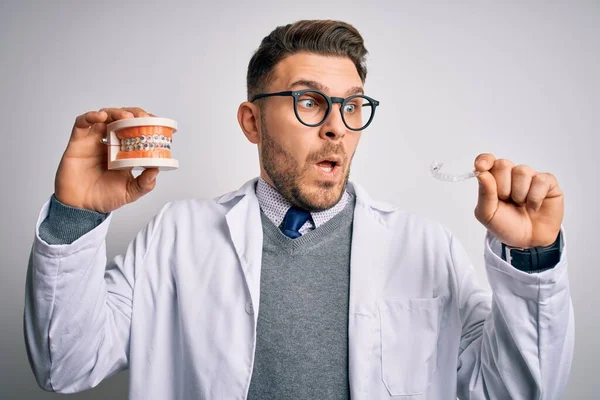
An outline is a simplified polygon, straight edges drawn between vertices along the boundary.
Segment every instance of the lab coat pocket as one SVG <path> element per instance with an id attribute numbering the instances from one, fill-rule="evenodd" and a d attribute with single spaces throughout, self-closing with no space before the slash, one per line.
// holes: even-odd
<path id="1" fill-rule="evenodd" d="M 429 298 L 397 299 L 384 299 L 379 302 L 379 308 L 381 336 L 381 356 L 383 381 L 390 395 L 412 396 L 425 393 L 430 385 L 436 368 L 437 346 L 442 304 L 441 297 Z"/>

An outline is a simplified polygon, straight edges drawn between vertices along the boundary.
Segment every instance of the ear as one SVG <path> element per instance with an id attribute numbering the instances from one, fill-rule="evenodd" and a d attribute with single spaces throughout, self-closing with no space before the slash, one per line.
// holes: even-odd
<path id="1" fill-rule="evenodd" d="M 242 130 L 249 141 L 254 144 L 258 144 L 260 135 L 259 130 L 259 119 L 260 111 L 258 107 L 254 104 L 247 101 L 240 104 L 237 115 L 239 124 Z"/>

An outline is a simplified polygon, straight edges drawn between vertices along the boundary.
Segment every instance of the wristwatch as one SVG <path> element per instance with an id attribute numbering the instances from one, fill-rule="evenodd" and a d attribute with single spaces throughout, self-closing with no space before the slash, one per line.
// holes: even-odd
<path id="1" fill-rule="evenodd" d="M 502 259 L 506 261 L 513 266 L 518 269 L 525 272 L 532 272 L 544 270 L 552 268 L 559 262 L 561 253 L 561 236 L 560 233 L 554 243 L 546 247 L 536 247 L 527 249 L 515 248 L 510 247 L 502 243 Z"/>

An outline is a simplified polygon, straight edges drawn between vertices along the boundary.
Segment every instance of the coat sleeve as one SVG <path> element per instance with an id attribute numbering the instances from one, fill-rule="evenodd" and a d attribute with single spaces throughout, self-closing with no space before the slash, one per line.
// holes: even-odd
<path id="1" fill-rule="evenodd" d="M 41 210 L 38 220 L 27 272 L 24 317 L 24 335 L 29 360 L 38 385 L 45 390 L 66 393 L 76 392 L 94 387 L 107 377 L 127 368 L 133 296 L 136 275 L 140 270 L 161 214 L 157 215 L 135 238 L 129 245 L 125 254 L 116 257 L 107 263 L 105 239 L 112 215 L 95 228 L 70 244 L 62 245 L 50 245 L 39 237 L 39 226 L 48 214 L 49 201 Z"/>
<path id="2" fill-rule="evenodd" d="M 560 399 L 566 386 L 572 361 L 574 336 L 574 319 L 567 272 L 567 248 L 562 229 L 562 245 L 560 262 L 553 268 L 542 272 L 530 274 L 518 270 L 500 258 L 501 244 L 490 232 L 486 236 L 484 255 L 488 279 L 492 289 L 491 300 L 487 291 L 482 290 L 477 283 L 473 268 L 464 249 L 454 237 L 451 241 L 451 250 L 458 286 L 458 304 L 462 327 L 458 364 L 458 392 L 459 399 Z"/>

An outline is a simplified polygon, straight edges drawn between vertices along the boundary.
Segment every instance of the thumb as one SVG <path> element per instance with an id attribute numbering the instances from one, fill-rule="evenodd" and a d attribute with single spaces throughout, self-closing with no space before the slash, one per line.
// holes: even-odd
<path id="1" fill-rule="evenodd" d="M 499 203 L 496 180 L 490 172 L 486 171 L 478 171 L 477 179 L 479 183 L 478 200 L 475 210 L 475 215 L 478 220 L 484 224 L 487 224 L 493 217 L 498 207 Z"/>
<path id="2" fill-rule="evenodd" d="M 139 198 L 153 190 L 156 184 L 156 177 L 159 172 L 158 168 L 147 168 L 137 177 L 129 182 L 128 188 L 127 188 L 130 200 L 130 202 L 133 202 L 139 199 Z"/>

